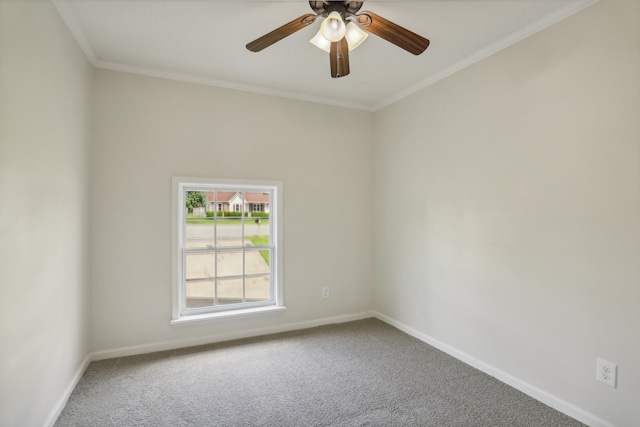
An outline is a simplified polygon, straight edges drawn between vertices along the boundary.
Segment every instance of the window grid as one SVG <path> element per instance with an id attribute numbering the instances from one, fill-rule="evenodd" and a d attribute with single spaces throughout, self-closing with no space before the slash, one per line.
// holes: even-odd
<path id="1" fill-rule="evenodd" d="M 248 246 L 246 242 L 246 230 L 247 220 L 243 211 L 239 217 L 240 229 L 240 246 L 220 246 L 220 240 L 219 227 L 229 227 L 220 225 L 220 217 L 215 209 L 212 216 L 213 227 L 213 235 L 212 244 L 204 248 L 192 248 L 188 247 L 187 229 L 188 219 L 186 214 L 182 226 L 182 265 L 181 314 L 196 314 L 210 312 L 231 310 L 237 307 L 247 308 L 275 304 L 274 264 L 276 260 L 273 227 L 273 217 L 269 223 L 268 230 L 269 241 L 267 245 L 254 245 Z M 188 265 L 187 254 L 209 253 L 213 254 L 213 277 L 187 278 L 187 271 Z M 188 283 L 213 281 L 213 297 L 212 304 L 201 307 L 188 306 L 187 289 Z M 219 254 L 233 254 L 236 250 L 242 253 L 242 275 L 234 275 L 220 276 L 219 265 Z M 226 281 L 230 282 L 241 278 L 242 286 L 241 302 L 223 303 L 220 297 L 220 283 Z M 247 301 L 247 279 L 260 278 L 268 277 L 267 297 L 261 300 L 253 301 Z M 252 273 L 247 273 L 247 252 L 255 252 L 259 257 L 261 251 L 267 251 L 270 262 L 268 272 Z M 190 191 L 213 191 L 214 199 L 213 207 L 219 205 L 218 195 L 220 191 L 234 191 L 227 188 L 222 188 L 215 186 L 198 187 L 185 186 L 182 191 L 182 196 L 184 200 Z M 272 189 L 257 188 L 237 191 L 244 202 L 248 192 L 257 192 L 269 195 L 269 203 L 273 206 L 274 194 Z M 238 209 L 241 205 L 236 203 L 234 208 Z"/>

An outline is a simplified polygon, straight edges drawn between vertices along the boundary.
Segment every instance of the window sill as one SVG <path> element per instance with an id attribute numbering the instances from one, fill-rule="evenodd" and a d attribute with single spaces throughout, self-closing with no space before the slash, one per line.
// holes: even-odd
<path id="1" fill-rule="evenodd" d="M 286 306 L 267 306 L 269 307 L 252 308 L 248 309 L 228 311 L 195 315 L 184 316 L 171 320 L 171 326 L 177 327 L 216 321 L 226 319 L 235 319 L 266 315 L 279 312 L 282 312 L 286 310 Z"/>

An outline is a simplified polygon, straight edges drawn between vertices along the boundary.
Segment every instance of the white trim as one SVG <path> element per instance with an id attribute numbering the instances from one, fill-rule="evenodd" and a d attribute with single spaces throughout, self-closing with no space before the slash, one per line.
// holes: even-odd
<path id="1" fill-rule="evenodd" d="M 570 4 L 543 17 L 537 21 L 478 51 L 447 68 L 404 90 L 399 92 L 375 105 L 368 105 L 273 89 L 190 75 L 185 73 L 166 71 L 102 60 L 97 57 L 82 28 L 67 5 L 65 0 L 53 0 L 54 5 L 88 59 L 94 67 L 104 69 L 209 86 L 309 102 L 360 110 L 374 112 L 392 104 L 461 70 L 558 22 L 599 1 L 600 0 L 579 0 Z"/>
<path id="2" fill-rule="evenodd" d="M 268 88 L 230 82 L 221 80 L 199 77 L 183 73 L 173 72 L 123 64 L 100 60 L 98 59 L 94 65 L 97 68 L 116 71 L 190 83 L 235 90 L 263 95 L 278 97 L 345 108 L 368 111 L 374 111 L 370 105 L 366 105 L 298 93 L 294 92 L 290 92 Z"/>
<path id="3" fill-rule="evenodd" d="M 165 341 L 99 351 L 91 353 L 91 361 L 95 361 L 119 357 L 123 357 L 142 354 L 208 344 L 272 334 L 321 326 L 330 324 L 341 323 L 374 317 L 374 312 L 362 312 L 354 314 L 338 316 L 307 321 L 288 323 L 262 328 L 258 328 L 234 332 L 177 340 Z"/>
<path id="4" fill-rule="evenodd" d="M 234 340 L 316 327 L 325 325 L 359 320 L 374 317 L 432 346 L 481 371 L 486 373 L 543 403 L 592 427 L 615 427 L 615 425 L 506 373 L 471 356 L 414 329 L 383 314 L 373 311 L 325 318 L 308 321 L 287 323 L 274 326 L 193 338 L 152 343 L 93 352 L 86 356 L 44 424 L 45 427 L 52 427 L 61 413 L 73 391 L 91 362 L 113 358 L 130 356 Z"/>
<path id="5" fill-rule="evenodd" d="M 285 305 L 284 298 L 283 255 L 284 251 L 283 226 L 283 181 L 275 181 L 198 177 L 189 177 L 173 176 L 172 181 L 172 197 L 171 254 L 172 315 L 170 323 L 174 326 L 197 322 L 210 321 L 232 316 L 218 313 L 237 313 L 243 317 L 263 314 L 278 309 L 283 310 Z M 185 232 L 184 227 L 185 222 L 184 189 L 201 189 L 205 191 L 210 191 L 212 187 L 224 191 L 230 190 L 236 192 L 234 196 L 238 195 L 238 191 L 269 191 L 276 202 L 271 213 L 271 219 L 269 223 L 271 239 L 271 249 L 275 262 L 270 263 L 271 291 L 273 299 L 268 302 L 268 306 L 253 307 L 249 304 L 244 304 L 236 309 L 230 306 L 226 309 L 216 307 L 205 310 L 191 310 L 193 313 L 185 313 L 183 305 L 184 299 L 183 276 L 182 244 Z"/>
<path id="6" fill-rule="evenodd" d="M 532 385 L 501 370 L 469 355 L 426 334 L 420 332 L 396 320 L 378 312 L 374 312 L 374 317 L 438 349 L 463 362 L 497 379 L 502 382 L 511 386 L 533 398 L 575 419 L 592 427 L 615 427 L 615 425 L 596 416 L 539 388 Z"/>
<path id="7" fill-rule="evenodd" d="M 76 371 L 74 375 L 66 388 L 51 411 L 44 425 L 46 427 L 53 427 L 58 418 L 62 412 L 67 403 L 69 398 L 88 367 L 92 360 L 91 353 L 85 357 L 85 358 Z"/>
<path id="8" fill-rule="evenodd" d="M 278 333 L 309 328 L 331 324 L 360 320 L 373 317 L 374 312 L 364 312 L 356 314 L 345 315 L 300 322 L 289 323 L 273 326 L 210 336 L 152 343 L 148 344 L 105 350 L 89 353 L 79 367 L 61 396 L 52 409 L 43 427 L 53 427 L 66 405 L 69 398 L 87 369 L 91 362 L 113 358 L 130 356 L 160 351 L 170 350 L 194 346 Z"/>
<path id="9" fill-rule="evenodd" d="M 171 284 L 172 306 L 172 319 L 178 319 L 180 316 L 180 303 L 182 299 L 181 286 L 179 277 L 181 276 L 179 258 L 181 257 L 180 248 L 181 235 L 182 231 L 178 233 L 175 231 L 181 223 L 184 214 L 181 201 L 180 186 L 181 180 L 177 177 L 172 177 L 171 200 L 171 227 L 170 231 L 171 235 Z"/>
<path id="10" fill-rule="evenodd" d="M 596 3 L 601 0 L 581 0 L 570 4 L 547 15 L 535 22 L 493 43 L 435 74 L 430 76 L 418 83 L 373 106 L 370 110 L 377 111 L 394 103 L 419 91 L 496 53 L 530 36 L 547 28 Z"/>
<path id="11" fill-rule="evenodd" d="M 170 324 L 175 327 L 195 324 L 199 324 L 233 318 L 235 319 L 252 317 L 286 311 L 286 307 L 274 305 L 269 305 L 271 306 L 222 311 L 179 317 L 181 318 L 171 320 Z"/>
<path id="12" fill-rule="evenodd" d="M 215 79 L 196 76 L 185 73 L 175 72 L 131 65 L 99 59 L 88 40 L 84 31 L 68 5 L 68 0 L 52 0 L 59 14 L 89 61 L 96 68 L 122 72 L 177 81 L 246 92 L 321 104 L 366 111 L 373 111 L 371 106 L 362 104 L 291 92 Z"/>

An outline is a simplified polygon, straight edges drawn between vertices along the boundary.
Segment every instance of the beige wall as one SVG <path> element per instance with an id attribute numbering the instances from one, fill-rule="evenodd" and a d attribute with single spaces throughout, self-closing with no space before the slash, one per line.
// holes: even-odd
<path id="1" fill-rule="evenodd" d="M 376 114 L 375 168 L 376 202 L 376 296 L 379 312 L 428 337 L 537 391 L 564 400 L 579 416 L 582 410 L 618 426 L 636 426 L 640 417 L 640 338 L 640 100 L 640 3 L 635 1 L 604 0 L 578 14 L 428 88 Z M 619 365 L 618 389 L 613 389 L 594 380 L 598 355 Z M 387 199 L 412 198 L 414 214 L 400 221 L 388 214 Z"/>
<path id="2" fill-rule="evenodd" d="M 95 82 L 95 120 L 92 156 L 92 259 L 91 268 L 92 298 L 92 349 L 98 351 L 205 337 L 212 340 L 227 334 L 370 311 L 373 307 L 372 284 L 372 217 L 365 207 L 372 196 L 372 161 L 370 113 L 103 70 L 98 70 Z M 171 317 L 171 265 L 170 246 L 171 176 L 193 176 L 284 181 L 284 285 L 286 313 L 261 318 L 227 321 L 176 328 L 169 325 Z M 323 301 L 319 295 L 323 286 L 331 287 L 331 298 Z M 342 206 L 334 211 L 327 210 L 326 206 Z"/>
<path id="3" fill-rule="evenodd" d="M 87 336 L 88 312 L 88 134 L 92 69 L 50 2 L 0 1 L 0 426 L 41 427 L 56 417 L 55 409 L 61 402 L 88 354 Z"/>

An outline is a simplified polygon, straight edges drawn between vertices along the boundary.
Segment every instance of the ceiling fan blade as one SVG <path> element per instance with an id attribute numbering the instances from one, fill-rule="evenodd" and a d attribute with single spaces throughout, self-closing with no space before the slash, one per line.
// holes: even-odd
<path id="1" fill-rule="evenodd" d="M 342 77 L 347 75 L 350 73 L 349 64 L 349 55 L 348 44 L 345 37 L 338 42 L 331 42 L 330 55 L 331 77 L 336 78 Z"/>
<path id="2" fill-rule="evenodd" d="M 305 14 L 259 38 L 247 44 L 246 48 L 253 52 L 258 52 L 303 28 L 313 23 L 317 16 L 313 14 Z"/>
<path id="3" fill-rule="evenodd" d="M 356 23 L 365 30 L 378 36 L 415 55 L 421 54 L 429 45 L 429 40 L 371 12 L 366 11 L 356 15 Z"/>

